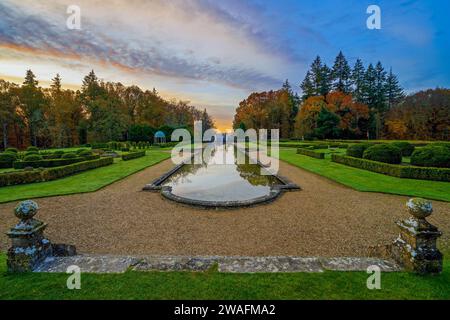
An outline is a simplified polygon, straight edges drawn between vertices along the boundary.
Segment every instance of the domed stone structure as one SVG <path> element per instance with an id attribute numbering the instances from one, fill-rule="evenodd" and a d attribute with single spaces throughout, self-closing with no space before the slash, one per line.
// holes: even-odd
<path id="1" fill-rule="evenodd" d="M 155 133 L 154 138 L 154 143 L 157 144 L 162 144 L 166 143 L 166 136 L 164 132 L 163 131 L 159 131 Z"/>

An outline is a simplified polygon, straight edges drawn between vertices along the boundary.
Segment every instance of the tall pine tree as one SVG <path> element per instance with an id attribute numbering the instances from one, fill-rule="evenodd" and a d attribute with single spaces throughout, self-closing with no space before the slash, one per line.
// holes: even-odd
<path id="1" fill-rule="evenodd" d="M 331 75 L 332 71 L 330 69 L 326 64 L 322 63 L 320 56 L 317 56 L 311 65 L 300 87 L 302 90 L 302 100 L 304 101 L 308 98 L 312 96 L 325 96 L 332 90 L 332 86 Z"/>
<path id="2" fill-rule="evenodd" d="M 312 81 L 312 75 L 310 71 L 308 70 L 306 74 L 305 78 L 301 84 L 300 87 L 302 91 L 302 100 L 304 101 L 308 99 L 310 97 L 315 95 L 315 92 Z"/>
<path id="3" fill-rule="evenodd" d="M 283 83 L 282 90 L 284 90 L 288 93 L 289 97 L 289 105 L 290 109 L 289 122 L 289 135 L 291 136 L 293 133 L 294 128 L 295 118 L 299 110 L 299 108 L 300 100 L 297 94 L 298 93 L 294 93 L 288 79 Z"/>
<path id="4" fill-rule="evenodd" d="M 394 104 L 396 104 L 402 100 L 405 96 L 404 92 L 402 88 L 399 84 L 399 82 L 396 75 L 393 74 L 392 69 L 391 67 L 388 75 L 386 80 L 385 89 L 388 107 L 388 109 L 391 109 Z"/>
<path id="5" fill-rule="evenodd" d="M 351 90 L 351 70 L 345 57 L 341 50 L 335 60 L 334 65 L 331 72 L 332 86 L 332 90 L 339 91 L 345 93 L 349 93 Z"/>
<path id="6" fill-rule="evenodd" d="M 375 68 L 376 79 L 375 83 L 376 93 L 375 107 L 380 113 L 384 113 L 387 109 L 387 97 L 385 89 L 386 87 L 386 72 L 383 67 L 381 63 L 382 62 L 378 62 Z"/>
<path id="7" fill-rule="evenodd" d="M 34 74 L 31 70 L 27 70 L 24 82 L 20 94 L 20 98 L 21 106 L 28 124 L 29 135 L 31 144 L 37 147 L 37 141 L 38 135 L 40 130 L 43 125 L 44 119 L 44 115 L 43 108 L 45 104 L 45 98 L 41 88 L 37 86 L 39 84 Z"/>
<path id="8" fill-rule="evenodd" d="M 357 60 L 352 71 L 351 78 L 353 86 L 353 96 L 356 101 L 362 103 L 365 101 L 364 98 L 365 75 L 365 69 L 361 59 L 357 59 Z"/>

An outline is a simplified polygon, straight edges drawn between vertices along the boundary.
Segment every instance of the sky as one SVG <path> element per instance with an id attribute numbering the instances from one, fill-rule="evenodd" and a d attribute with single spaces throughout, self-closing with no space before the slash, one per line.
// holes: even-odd
<path id="1" fill-rule="evenodd" d="M 408 93 L 427 88 L 450 87 L 450 41 L 449 26 L 450 0 L 436 0 L 369 1 L 361 0 L 263 0 L 108 0 L 0 0 L 0 77 L 21 84 L 27 69 L 32 69 L 43 87 L 48 86 L 52 78 L 59 72 L 65 87 L 75 89 L 81 86 L 82 78 L 92 69 L 104 81 L 116 81 L 128 85 L 135 84 L 144 89 L 156 89 L 164 98 L 188 101 L 199 108 L 206 108 L 214 118 L 219 129 L 224 130 L 231 127 L 235 109 L 251 92 L 279 89 L 287 78 L 296 91 L 313 59 L 318 55 L 330 66 L 341 49 L 352 65 L 359 56 L 366 65 L 381 61 L 387 70 L 391 67 Z M 381 30 L 369 30 L 366 25 L 368 5 L 374 5 L 381 7 Z M 68 5 L 77 5 L 81 10 L 81 30 L 71 30 L 66 27 Z"/>

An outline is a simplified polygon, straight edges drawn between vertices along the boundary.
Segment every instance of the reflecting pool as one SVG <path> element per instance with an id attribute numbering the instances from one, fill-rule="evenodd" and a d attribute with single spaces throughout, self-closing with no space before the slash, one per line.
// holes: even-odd
<path id="1" fill-rule="evenodd" d="M 237 164 L 237 153 L 242 152 L 231 146 L 218 146 L 211 151 L 211 156 L 204 158 L 202 164 L 185 164 L 163 182 L 160 187 L 170 187 L 172 194 L 180 198 L 189 199 L 196 201 L 217 202 L 237 202 L 246 201 L 269 196 L 272 192 L 274 186 L 283 185 L 283 182 L 273 175 L 261 175 L 262 167 L 257 164 L 251 164 L 247 156 L 244 164 Z"/>

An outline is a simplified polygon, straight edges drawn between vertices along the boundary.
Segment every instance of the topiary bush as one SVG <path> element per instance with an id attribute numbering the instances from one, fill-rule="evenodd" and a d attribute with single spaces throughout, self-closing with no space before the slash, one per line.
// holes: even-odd
<path id="1" fill-rule="evenodd" d="M 73 153 L 66 153 L 62 155 L 61 158 L 64 159 L 72 159 L 77 158 L 77 154 Z"/>
<path id="2" fill-rule="evenodd" d="M 365 143 L 361 143 L 359 144 L 355 144 L 348 147 L 346 152 L 347 156 L 358 158 L 362 158 L 365 150 L 369 148 L 372 145 L 370 144 Z"/>
<path id="3" fill-rule="evenodd" d="M 38 152 L 39 150 L 37 147 L 31 146 L 27 148 L 27 151 L 30 152 Z"/>
<path id="4" fill-rule="evenodd" d="M 0 154 L 0 162 L 12 162 L 16 160 L 17 160 L 17 154 L 8 152 L 5 152 Z"/>
<path id="5" fill-rule="evenodd" d="M 433 167 L 450 168 L 450 149 L 444 146 L 436 145 L 429 145 L 429 146 L 419 149 L 414 152 L 411 157 L 411 164 L 416 166 L 427 167 Z"/>
<path id="6" fill-rule="evenodd" d="M 14 148 L 8 148 L 4 151 L 7 153 L 12 153 L 16 154 L 18 153 L 18 149 Z"/>
<path id="7" fill-rule="evenodd" d="M 377 161 L 380 162 L 392 164 L 400 164 L 402 160 L 402 155 L 401 150 L 397 147 L 390 144 L 378 144 L 380 145 L 375 145 L 368 148 L 364 151 L 363 158 L 367 160 Z"/>
<path id="8" fill-rule="evenodd" d="M 415 146 L 410 143 L 406 142 L 395 142 L 390 144 L 400 149 L 403 157 L 410 157 L 414 151 L 415 150 Z"/>
<path id="9" fill-rule="evenodd" d="M 37 154 L 29 154 L 25 156 L 23 160 L 26 161 L 38 161 L 43 160 L 43 157 L 41 155 Z"/>
<path id="10" fill-rule="evenodd" d="M 78 154 L 81 157 L 86 157 L 91 156 L 94 154 L 89 150 L 84 150 Z"/>

